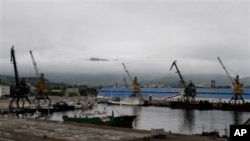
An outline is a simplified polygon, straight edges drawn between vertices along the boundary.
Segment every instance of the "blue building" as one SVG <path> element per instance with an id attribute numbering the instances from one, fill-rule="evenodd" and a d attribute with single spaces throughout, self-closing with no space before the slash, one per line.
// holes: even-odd
<path id="1" fill-rule="evenodd" d="M 196 98 L 202 98 L 221 99 L 231 99 L 233 95 L 233 89 L 229 88 L 198 88 L 196 89 L 197 95 L 196 93 Z M 141 88 L 141 93 L 144 99 L 148 99 L 149 96 L 152 96 L 154 98 L 165 98 L 175 94 L 180 93 L 184 91 L 184 88 Z M 107 87 L 101 89 L 98 94 L 97 97 L 110 98 L 114 97 L 127 98 L 131 96 L 132 90 L 131 88 L 117 88 Z M 244 89 L 244 93 L 242 95 L 245 100 L 250 100 L 250 89 L 248 88 L 249 89 Z"/>

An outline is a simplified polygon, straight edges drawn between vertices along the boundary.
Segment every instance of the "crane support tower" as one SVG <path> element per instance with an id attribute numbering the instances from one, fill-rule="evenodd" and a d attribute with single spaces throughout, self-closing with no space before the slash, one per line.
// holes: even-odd
<path id="1" fill-rule="evenodd" d="M 12 100 L 11 100 L 9 105 L 9 109 L 11 109 L 15 108 L 13 104 L 14 104 L 15 101 L 16 103 L 16 107 L 17 109 L 22 108 L 24 108 L 25 102 L 25 98 L 28 102 L 30 106 L 30 101 L 27 96 L 26 94 L 28 93 L 28 89 L 27 85 L 24 78 L 20 82 L 19 78 L 18 73 L 16 60 L 14 47 L 13 45 L 10 52 L 11 56 L 11 62 L 13 62 L 15 77 L 15 90 L 12 95 Z M 22 102 L 22 107 L 20 107 L 19 102 L 21 98 Z"/>
<path id="2" fill-rule="evenodd" d="M 217 57 L 217 58 L 221 65 L 228 77 L 232 85 L 233 89 L 233 93 L 234 93 L 231 99 L 230 98 L 230 102 L 234 100 L 235 104 L 238 101 L 243 101 L 241 102 L 245 103 L 243 96 L 242 98 L 243 90 L 243 85 L 241 82 L 240 84 L 239 75 L 236 75 L 235 79 L 233 79 L 228 71 L 224 65 L 219 57 Z"/>
<path id="3" fill-rule="evenodd" d="M 132 93 L 130 97 L 142 97 L 141 94 L 140 84 L 138 83 L 137 78 L 138 77 L 134 77 L 134 80 L 132 77 L 126 67 L 124 63 L 122 63 L 125 70 L 132 84 L 132 89 L 133 87 Z"/>
<path id="4" fill-rule="evenodd" d="M 45 100 L 48 100 L 48 105 L 51 105 L 51 101 L 49 97 L 48 98 L 47 89 L 45 85 L 44 74 L 42 73 L 40 74 L 38 70 L 37 65 L 31 50 L 30 49 L 30 53 L 32 60 L 33 64 L 36 75 L 37 79 L 38 77 L 37 90 L 36 97 L 34 98 L 33 103 L 35 103 L 38 108 L 40 107 L 40 100 L 44 100 L 45 104 L 47 101 Z"/>
<path id="5" fill-rule="evenodd" d="M 170 69 L 171 71 L 174 65 L 180 78 L 182 83 L 183 84 L 185 89 L 184 92 L 184 100 L 188 102 L 193 102 L 195 101 L 196 89 L 195 85 L 191 82 L 193 81 L 190 81 L 190 82 L 187 86 L 180 72 L 179 68 L 178 68 L 176 63 L 177 61 L 175 60 L 172 64 Z"/>

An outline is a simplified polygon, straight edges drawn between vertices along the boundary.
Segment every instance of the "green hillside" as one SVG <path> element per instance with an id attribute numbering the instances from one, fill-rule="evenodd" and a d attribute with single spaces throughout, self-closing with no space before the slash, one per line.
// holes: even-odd
<path id="1" fill-rule="evenodd" d="M 8 85 L 15 84 L 15 77 L 13 76 L 0 75 L 0 84 L 4 85 Z M 37 78 L 33 77 L 24 77 L 25 81 L 27 82 L 25 83 L 31 83 L 29 84 L 36 85 L 37 83 Z M 44 81 L 49 82 L 47 79 Z M 24 78 L 19 78 L 19 79 L 23 79 Z"/>

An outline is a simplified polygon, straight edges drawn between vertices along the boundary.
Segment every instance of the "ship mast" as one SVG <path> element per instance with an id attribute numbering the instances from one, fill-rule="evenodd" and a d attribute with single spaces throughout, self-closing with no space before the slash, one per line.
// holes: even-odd
<path id="1" fill-rule="evenodd" d="M 33 64 L 36 76 L 37 76 L 38 79 L 40 75 L 39 74 L 39 73 L 36 62 L 33 55 L 31 50 L 30 49 L 30 53 L 32 60 Z"/>

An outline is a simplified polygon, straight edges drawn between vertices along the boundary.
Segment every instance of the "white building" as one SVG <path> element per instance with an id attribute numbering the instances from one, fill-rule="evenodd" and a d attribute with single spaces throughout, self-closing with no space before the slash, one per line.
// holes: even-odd
<path id="1" fill-rule="evenodd" d="M 65 96 L 69 96 L 70 94 L 74 94 L 79 96 L 80 95 L 79 88 L 66 88 L 65 92 Z"/>
<path id="2" fill-rule="evenodd" d="M 5 96 L 9 96 L 10 94 L 10 86 L 0 85 L 0 97 Z"/>

